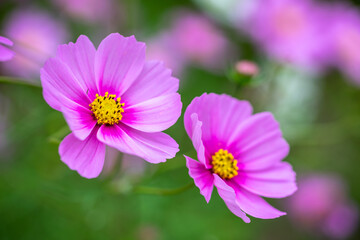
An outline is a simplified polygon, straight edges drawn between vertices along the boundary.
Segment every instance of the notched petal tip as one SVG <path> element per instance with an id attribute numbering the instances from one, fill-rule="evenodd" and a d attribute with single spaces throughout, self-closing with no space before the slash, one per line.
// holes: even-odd
<path id="1" fill-rule="evenodd" d="M 61 143 L 60 142 L 59 151 L 60 159 L 72 170 L 77 171 L 81 176 L 89 179 L 98 177 L 102 170 L 104 162 L 105 156 L 105 145 L 97 140 L 94 131 L 85 141 L 81 141 L 75 137 L 72 133 L 65 137 Z"/>

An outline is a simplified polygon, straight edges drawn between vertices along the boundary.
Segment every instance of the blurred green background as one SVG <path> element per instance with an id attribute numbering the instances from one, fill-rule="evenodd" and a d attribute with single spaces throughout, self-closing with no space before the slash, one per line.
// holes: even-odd
<path id="1" fill-rule="evenodd" d="M 298 229 L 288 216 L 272 220 L 252 219 L 251 224 L 246 224 L 230 212 L 215 191 L 208 205 L 195 187 L 174 195 L 155 195 L 134 193 L 133 188 L 140 186 L 175 189 L 192 182 L 188 174 L 183 153 L 195 157 L 195 153 L 183 127 L 183 117 L 167 131 L 182 147 L 175 158 L 158 165 L 146 164 L 145 172 L 134 177 L 121 170 L 121 154 L 117 159 L 117 163 L 111 172 L 91 180 L 82 178 L 59 160 L 58 145 L 51 137 L 62 138 L 61 130 L 66 124 L 61 113 L 50 108 L 43 99 L 41 88 L 32 86 L 0 83 L 1 105 L 6 111 L 6 123 L 0 130 L 6 140 L 0 154 L 0 239 L 201 239 L 205 240 L 228 239 L 314 239 L 323 238 Z M 214 73 L 197 66 L 188 66 L 185 73 L 180 76 L 180 90 L 184 111 L 193 98 L 205 92 L 226 93 L 241 99 L 249 100 L 253 104 L 255 112 L 272 111 L 280 122 L 286 139 L 290 142 L 291 151 L 286 160 L 291 163 L 299 176 L 314 172 L 335 173 L 343 178 L 347 184 L 350 198 L 358 204 L 360 200 L 359 176 L 360 162 L 360 90 L 347 82 L 340 73 L 332 71 L 320 78 L 307 77 L 297 71 L 267 60 L 246 37 L 241 36 L 228 26 L 219 24 L 226 36 L 236 47 L 235 56 L 229 61 L 223 71 Z M 188 8 L 199 12 L 203 11 L 194 2 L 185 0 L 160 1 L 133 0 L 120 1 L 123 15 L 119 21 L 108 29 L 67 18 L 49 1 L 2 1 L 0 5 L 0 25 L 15 8 L 35 5 L 64 20 L 71 32 L 70 40 L 75 41 L 79 34 L 88 34 L 96 46 L 108 33 L 116 31 L 124 35 L 135 35 L 139 41 L 145 41 L 166 27 L 169 13 L 178 8 Z M 259 64 L 261 73 L 252 84 L 244 86 L 235 83 L 229 75 L 236 60 L 252 59 Z M 290 92 L 282 89 L 285 84 L 292 84 L 293 76 L 301 76 L 305 82 L 301 82 L 312 94 L 298 99 Z M 286 200 L 268 200 L 279 209 L 287 211 Z M 360 239 L 360 233 L 358 229 L 350 239 Z"/>

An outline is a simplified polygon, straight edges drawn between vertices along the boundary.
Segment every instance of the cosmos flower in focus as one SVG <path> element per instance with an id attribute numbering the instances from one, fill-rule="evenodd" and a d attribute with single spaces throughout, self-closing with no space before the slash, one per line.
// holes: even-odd
<path id="1" fill-rule="evenodd" d="M 313 71 L 319 71 L 324 69 L 328 62 L 332 53 L 329 42 L 329 37 L 327 33 L 328 23 L 325 12 L 321 5 L 316 5 L 310 0 L 259 0 L 252 8 L 251 12 L 244 24 L 241 24 L 241 28 L 246 32 L 272 57 L 284 63 L 290 63 L 302 68 Z"/>
<path id="2" fill-rule="evenodd" d="M 16 54 L 11 61 L 4 64 L 4 71 L 8 74 L 29 79 L 38 79 L 40 70 L 47 58 L 54 55 L 58 45 L 64 43 L 67 39 L 68 34 L 64 25 L 45 12 L 38 10 L 31 9 L 27 10 L 18 10 L 12 14 L 5 24 L 5 33 L 14 43 L 13 49 Z"/>
<path id="3" fill-rule="evenodd" d="M 107 145 L 125 153 L 138 156 L 151 163 L 159 163 L 174 157 L 179 150 L 178 145 L 169 135 L 161 132 L 174 124 L 180 116 L 182 105 L 178 92 L 179 81 L 171 76 L 171 70 L 165 68 L 161 62 L 145 60 L 145 43 L 137 42 L 134 37 L 124 37 L 116 32 L 103 39 L 97 50 L 86 36 L 80 36 L 76 42 L 59 46 L 56 57 L 48 59 L 41 71 L 41 77 L 44 98 L 51 107 L 62 112 L 72 132 L 60 143 L 59 152 L 62 161 L 82 176 L 88 178 L 93 178 L 98 176 L 103 168 L 105 155 L 105 146 Z"/>
<path id="4" fill-rule="evenodd" d="M 0 36 L 0 62 L 7 61 L 13 58 L 14 54 L 14 52 L 5 46 L 13 46 L 13 42 L 10 40 L 4 37 Z M 1 45 L 2 44 L 4 45 Z"/>
<path id="5" fill-rule="evenodd" d="M 198 161 L 185 156 L 190 175 L 204 197 L 209 203 L 214 185 L 230 211 L 248 223 L 250 220 L 246 214 L 259 218 L 266 219 L 276 218 L 287 214 L 272 207 L 261 197 L 278 198 L 286 197 L 296 192 L 295 174 L 290 164 L 282 161 L 288 154 L 289 146 L 282 136 L 279 125 L 270 112 L 265 112 L 252 115 L 252 108 L 248 101 L 240 101 L 227 95 L 219 95 L 210 93 L 195 98 L 187 108 L 184 116 L 185 128 L 197 152 Z"/>
<path id="6" fill-rule="evenodd" d="M 356 228 L 358 219 L 358 210 L 352 202 L 348 198 L 345 185 L 341 179 L 335 176 L 322 174 L 313 174 L 299 180 L 299 190 L 289 200 L 289 216 L 291 216 L 296 226 L 300 228 L 317 233 L 321 232 L 325 235 L 331 238 L 345 239 L 351 235 Z"/>

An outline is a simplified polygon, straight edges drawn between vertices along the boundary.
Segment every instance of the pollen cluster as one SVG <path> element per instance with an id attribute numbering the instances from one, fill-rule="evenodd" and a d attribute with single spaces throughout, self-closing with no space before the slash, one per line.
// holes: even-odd
<path id="1" fill-rule="evenodd" d="M 116 95 L 112 94 L 109 94 L 107 91 L 104 96 L 99 96 L 101 95 L 97 94 L 95 100 L 88 106 L 90 106 L 94 116 L 97 120 L 97 123 L 101 125 L 104 124 L 111 125 L 119 123 L 119 122 L 122 118 L 122 114 L 124 111 L 123 107 L 125 103 L 120 103 L 121 98 L 120 97 L 116 98 Z"/>
<path id="2" fill-rule="evenodd" d="M 212 171 L 218 175 L 223 179 L 230 179 L 238 175 L 237 159 L 234 159 L 233 155 L 226 150 L 220 149 L 213 155 L 212 156 Z"/>

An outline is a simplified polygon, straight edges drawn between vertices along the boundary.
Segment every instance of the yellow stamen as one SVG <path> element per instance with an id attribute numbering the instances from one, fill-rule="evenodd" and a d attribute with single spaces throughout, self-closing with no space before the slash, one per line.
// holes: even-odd
<path id="1" fill-rule="evenodd" d="M 101 95 L 97 94 L 95 100 L 88 106 L 90 106 L 94 116 L 97 120 L 98 125 L 99 124 L 104 124 L 111 125 L 119 123 L 119 122 L 122 118 L 122 114 L 124 111 L 123 106 L 124 108 L 124 103 L 120 103 L 121 98 L 119 96 L 115 101 L 116 95 L 112 94 L 109 94 L 107 91 L 104 96 L 99 96 Z"/>
<path id="2" fill-rule="evenodd" d="M 230 179 L 238 175 L 237 159 L 234 159 L 233 155 L 226 150 L 221 149 L 215 153 L 212 157 L 212 167 L 213 165 L 212 171 L 220 176 L 221 178 L 226 179 Z"/>

